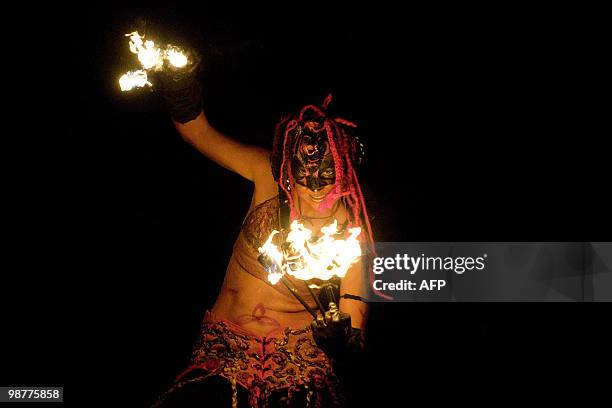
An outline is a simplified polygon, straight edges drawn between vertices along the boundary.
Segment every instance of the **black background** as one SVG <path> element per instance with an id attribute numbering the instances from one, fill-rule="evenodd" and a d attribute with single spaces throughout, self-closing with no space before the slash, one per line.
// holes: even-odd
<path id="1" fill-rule="evenodd" d="M 210 162 L 179 138 L 157 95 L 147 91 L 120 93 L 116 79 L 135 65 L 123 35 L 137 28 L 200 50 L 204 58 L 204 106 L 211 122 L 221 131 L 248 143 L 270 147 L 274 125 L 281 116 L 307 103 L 320 103 L 329 91 L 334 93 L 333 112 L 358 123 L 368 149 L 367 161 L 360 173 L 378 241 L 606 241 L 609 200 L 605 197 L 607 149 L 595 120 L 602 112 L 596 71 L 601 57 L 592 42 L 599 28 L 584 15 L 568 9 L 403 8 L 346 5 L 333 8 L 310 3 L 299 6 L 221 10 L 203 3 L 197 6 L 175 2 L 166 6 L 92 6 L 67 10 L 62 17 L 42 17 L 38 33 L 47 35 L 46 50 L 59 74 L 45 76 L 52 90 L 28 92 L 17 108 L 24 117 L 6 177 L 13 205 L 5 215 L 12 234 L 8 254 L 15 258 L 3 288 L 6 322 L 2 365 L 5 384 L 65 385 L 68 402 L 97 395 L 95 402 L 122 400 L 127 407 L 150 405 L 185 365 L 205 309 L 213 306 L 234 241 L 251 199 L 251 183 Z M 480 304 L 372 304 L 370 323 L 370 352 L 362 372 L 369 394 L 385 406 L 452 385 L 483 384 L 497 393 L 496 402 L 515 388 L 505 377 L 511 368 L 520 370 L 526 388 L 540 386 L 541 372 L 565 382 L 571 363 L 599 362 L 605 324 L 599 321 L 593 305 Z M 453 395 L 473 402 L 474 394 L 464 390 Z M 60 52 L 62 43 L 78 46 Z"/>

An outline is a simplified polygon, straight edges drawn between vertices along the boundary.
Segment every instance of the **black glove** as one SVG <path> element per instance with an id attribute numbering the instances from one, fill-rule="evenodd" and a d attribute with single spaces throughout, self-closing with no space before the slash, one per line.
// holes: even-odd
<path id="1" fill-rule="evenodd" d="M 196 118 L 202 110 L 202 91 L 198 76 L 201 66 L 201 59 L 196 52 L 187 52 L 189 62 L 186 67 L 178 68 L 174 67 L 166 63 L 163 69 L 153 73 L 154 89 L 158 90 L 164 100 L 172 118 L 177 122 L 184 124 Z"/>
<path id="2" fill-rule="evenodd" d="M 356 390 L 363 389 L 364 348 L 365 344 L 363 330 L 351 327 L 351 318 L 349 314 L 339 311 L 334 302 L 329 302 L 329 309 L 324 316 L 320 315 L 311 323 L 313 337 L 318 346 L 324 351 L 329 358 L 336 376 L 340 379 L 340 385 L 346 394 L 348 401 L 348 406 L 360 406 L 361 399 L 364 395 Z"/>
<path id="3" fill-rule="evenodd" d="M 317 319 L 312 321 L 311 326 L 313 337 L 318 346 L 335 362 L 341 362 L 353 359 L 355 355 L 363 353 L 365 343 L 362 330 L 351 327 L 351 318 L 349 314 L 341 312 L 333 302 L 329 302 L 329 311 L 325 312 L 325 316 L 319 315 Z"/>

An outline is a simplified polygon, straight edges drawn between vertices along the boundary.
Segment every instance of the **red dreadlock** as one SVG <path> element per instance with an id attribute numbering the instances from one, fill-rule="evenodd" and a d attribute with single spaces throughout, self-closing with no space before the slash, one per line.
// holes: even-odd
<path id="1" fill-rule="evenodd" d="M 349 219 L 352 225 L 361 227 L 365 234 L 360 235 L 374 254 L 374 241 L 364 199 L 358 181 L 355 169 L 355 165 L 359 159 L 358 155 L 361 151 L 359 142 L 350 130 L 358 126 L 354 123 L 342 118 L 331 118 L 327 116 L 326 110 L 333 97 L 330 93 L 320 107 L 313 105 L 307 105 L 300 110 L 299 114 L 283 118 L 276 126 L 274 145 L 271 159 L 273 175 L 288 198 L 289 203 L 291 220 L 300 218 L 290 191 L 295 181 L 292 174 L 290 157 L 293 153 L 296 132 L 299 127 L 307 126 L 307 122 L 314 120 L 322 121 L 324 130 L 334 162 L 336 178 L 335 186 L 321 204 L 320 209 L 330 208 L 337 199 L 342 199 L 349 210 Z"/>
<path id="2" fill-rule="evenodd" d="M 358 126 L 354 123 L 342 118 L 329 118 L 326 113 L 327 107 L 333 98 L 330 93 L 321 106 L 307 105 L 296 115 L 290 115 L 282 119 L 276 126 L 273 150 L 271 157 L 272 170 L 274 178 L 286 195 L 289 203 L 291 221 L 299 217 L 290 189 L 294 186 L 295 181 L 292 174 L 290 157 L 293 153 L 295 138 L 299 128 L 306 126 L 309 121 L 318 120 L 323 122 L 323 126 L 334 161 L 336 179 L 335 186 L 320 205 L 321 209 L 330 208 L 337 199 L 342 199 L 349 212 L 349 220 L 352 225 L 359 227 L 366 233 L 360 235 L 361 242 L 365 244 L 370 256 L 376 256 L 373 234 L 362 191 L 360 187 L 355 168 L 356 163 L 360 163 L 363 152 L 362 146 L 357 137 L 350 131 Z M 374 290 L 379 296 L 389 300 L 393 298 L 378 291 Z M 371 285 L 374 277 L 371 267 L 369 270 L 369 279 Z"/>

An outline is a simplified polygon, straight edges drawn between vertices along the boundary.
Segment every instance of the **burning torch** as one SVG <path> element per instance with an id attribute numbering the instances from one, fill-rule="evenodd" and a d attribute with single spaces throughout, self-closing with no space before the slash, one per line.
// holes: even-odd
<path id="1" fill-rule="evenodd" d="M 330 280 L 335 277 L 340 278 L 344 277 L 349 268 L 361 258 L 361 247 L 358 239 L 361 229 L 357 227 L 339 231 L 337 225 L 337 221 L 321 229 L 322 236 L 313 238 L 312 231 L 296 220 L 291 223 L 290 230 L 272 231 L 265 243 L 259 249 L 260 255 L 258 259 L 268 273 L 268 279 L 272 284 L 276 284 L 280 281 L 316 320 L 317 314 L 298 293 L 294 279 L 303 282 L 322 314 L 331 313 L 322 304 L 319 298 L 312 290 L 317 285 L 309 285 L 307 280 L 318 279 L 326 282 L 321 289 L 330 292 L 327 297 L 332 300 L 330 309 L 336 312 L 332 284 Z"/>
<path id="2" fill-rule="evenodd" d="M 126 35 L 129 39 L 129 47 L 131 52 L 137 55 L 138 60 L 142 68 L 134 71 L 130 71 L 121 76 L 119 80 L 119 84 L 122 91 L 129 91 L 135 88 L 139 88 L 153 85 L 149 80 L 149 74 L 152 72 L 159 72 L 166 69 L 178 69 L 186 67 L 192 62 L 188 57 L 187 52 L 179 47 L 171 45 L 160 47 L 151 40 L 147 40 L 136 31 Z"/>
<path id="3" fill-rule="evenodd" d="M 173 120 L 183 124 L 195 119 L 202 111 L 201 88 L 198 78 L 199 69 L 202 67 L 200 55 L 194 50 L 186 50 L 170 44 L 160 47 L 153 41 L 142 36 L 136 31 L 126 35 L 129 39 L 129 47 L 131 52 L 137 55 L 141 69 L 125 73 L 119 80 L 120 89 L 125 92 L 137 88 L 154 86 L 163 99 Z M 150 83 L 150 77 L 154 77 L 154 83 Z"/>

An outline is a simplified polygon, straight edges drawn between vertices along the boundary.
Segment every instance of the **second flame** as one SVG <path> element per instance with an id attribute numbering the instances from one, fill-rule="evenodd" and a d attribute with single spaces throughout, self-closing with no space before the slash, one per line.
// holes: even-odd
<path id="1" fill-rule="evenodd" d="M 360 227 L 350 228 L 346 239 L 336 238 L 340 233 L 337 228 L 337 221 L 321 229 L 322 236 L 312 240 L 312 231 L 296 220 L 292 222 L 284 244 L 280 248 L 272 241 L 279 231 L 274 230 L 263 245 L 259 249 L 260 254 L 265 255 L 272 261 L 268 271 L 268 280 L 273 284 L 277 283 L 283 275 L 288 274 L 296 278 L 303 280 L 317 279 L 328 280 L 335 276 L 344 277 L 349 268 L 361 258 L 361 248 L 358 237 L 361 232 Z"/>

